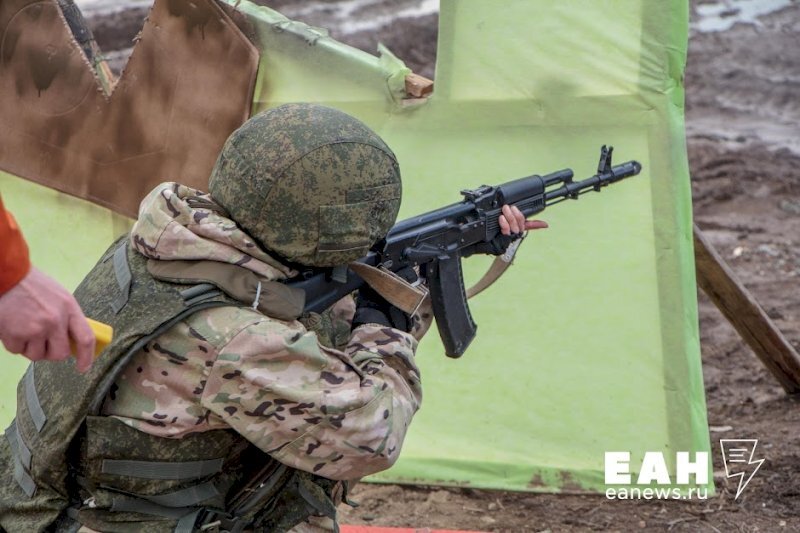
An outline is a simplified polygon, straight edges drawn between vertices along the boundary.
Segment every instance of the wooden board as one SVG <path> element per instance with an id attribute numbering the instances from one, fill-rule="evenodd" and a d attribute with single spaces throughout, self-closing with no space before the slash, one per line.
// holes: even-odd
<path id="1" fill-rule="evenodd" d="M 68 27 L 55 0 L 1 0 L 0 5 L 0 169 L 135 217 L 142 197 L 162 181 L 177 181 L 205 191 L 210 171 L 227 136 L 249 117 L 259 58 L 258 50 L 213 0 L 186 2 L 156 0 L 128 63 L 110 95 L 106 93 Z"/>
<path id="2" fill-rule="evenodd" d="M 699 228 L 694 225 L 694 240 L 697 280 L 698 284 L 721 311 L 768 369 L 788 393 L 793 394 L 800 392 L 800 357 L 750 293 L 737 279 L 734 273 L 717 253 Z"/>

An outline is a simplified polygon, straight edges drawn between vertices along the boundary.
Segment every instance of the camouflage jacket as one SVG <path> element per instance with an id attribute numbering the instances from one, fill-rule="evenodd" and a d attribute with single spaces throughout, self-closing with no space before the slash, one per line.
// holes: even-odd
<path id="1" fill-rule="evenodd" d="M 231 428 L 283 464 L 333 479 L 353 479 L 389 468 L 398 457 L 408 426 L 421 401 L 420 373 L 413 358 L 418 339 L 411 334 L 385 327 L 367 324 L 349 331 L 355 305 L 350 296 L 331 308 L 330 342 L 309 331 L 298 321 L 275 320 L 249 308 L 224 307 L 201 310 L 145 346 L 120 374 L 104 404 L 103 412 L 138 430 L 161 437 L 175 438 L 220 428 Z M 149 258 L 164 260 L 212 260 L 239 265 L 271 280 L 282 280 L 297 274 L 260 249 L 251 238 L 221 213 L 205 205 L 209 196 L 182 185 L 167 182 L 154 189 L 141 203 L 140 215 L 131 232 L 132 247 Z"/>

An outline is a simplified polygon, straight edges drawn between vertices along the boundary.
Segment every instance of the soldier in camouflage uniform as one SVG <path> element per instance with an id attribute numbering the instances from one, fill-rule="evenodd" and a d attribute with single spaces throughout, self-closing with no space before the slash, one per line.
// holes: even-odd
<path id="1" fill-rule="evenodd" d="M 395 155 L 371 130 L 344 113 L 319 106 L 290 105 L 255 116 L 229 138 L 210 179 L 211 195 L 172 182 L 159 185 L 144 199 L 129 238 L 112 250 L 125 249 L 137 285 L 136 260 L 150 258 L 149 276 L 162 264 L 181 265 L 180 281 L 203 282 L 185 273 L 199 263 L 231 266 L 259 283 L 240 301 L 198 310 L 171 326 L 132 354 L 115 376 L 95 418 L 109 418 L 167 444 L 232 430 L 267 458 L 324 480 L 348 480 L 386 469 L 397 459 L 407 428 L 421 401 L 420 375 L 413 358 L 419 335 L 408 333 L 410 319 L 400 326 L 383 313 L 374 293 L 366 295 L 359 314 L 353 297 L 344 298 L 322 316 L 300 316 L 295 295 L 284 297 L 276 283 L 297 275 L 299 268 L 343 266 L 363 255 L 394 223 L 400 203 L 400 177 Z M 65 487 L 80 493 L 60 495 L 79 524 L 105 531 L 147 528 L 172 531 L 182 512 L 167 516 L 147 513 L 147 506 L 120 506 L 119 517 L 110 517 L 116 493 L 169 508 L 200 509 L 207 499 L 179 506 L 155 496 L 183 485 L 176 480 L 132 484 L 93 475 L 79 464 L 70 466 Z M 8 474 L 0 517 L 5 529 L 40 529 L 55 519 L 66 523 L 65 515 L 50 508 L 38 522 L 32 509 L 23 519 L 11 501 L 29 500 Z M 18 450 L 20 441 L 33 456 L 19 461 L 33 477 L 33 501 L 43 496 L 48 486 L 35 475 L 37 429 L 25 430 L 21 413 L 8 439 Z M 80 464 L 92 453 L 93 441 L 128 435 L 117 424 L 93 437 L 91 428 L 75 431 Z M 46 409 L 51 367 L 35 368 L 39 401 Z M 85 281 L 76 293 L 84 307 L 93 307 L 91 283 Z M 321 482 L 323 499 L 341 497 L 342 484 Z M 321 514 L 327 503 L 304 502 L 308 514 Z M 275 293 L 264 314 L 257 291 Z M 90 316 L 105 318 L 119 331 L 126 327 L 114 316 L 104 317 L 89 309 Z M 222 439 L 230 450 L 242 455 L 239 440 Z M 41 431 L 56 425 L 51 414 Z M 131 459 L 106 456 L 105 462 Z M 240 477 L 223 500 L 231 498 Z M 126 472 L 119 477 L 133 478 L 136 472 Z M 176 446 L 174 461 L 183 461 Z"/>
<path id="2" fill-rule="evenodd" d="M 369 288 L 342 300 L 321 315 L 302 313 L 303 295 L 281 283 L 308 267 L 340 267 L 362 256 L 394 223 L 400 203 L 400 174 L 395 156 L 377 135 L 352 117 L 323 106 L 295 104 L 268 111 L 249 120 L 228 139 L 211 176 L 210 195 L 176 183 L 162 183 L 143 200 L 132 233 L 114 244 L 75 292 L 87 315 L 115 326 L 115 339 L 86 375 L 75 372 L 74 364 L 35 363 L 19 385 L 17 416 L 0 448 L 4 481 L 0 486 L 0 526 L 10 531 L 187 531 L 197 530 L 310 531 L 334 529 L 335 505 L 347 496 L 345 481 L 387 469 L 397 460 L 408 427 L 421 402 L 420 376 L 413 355 L 430 317 L 404 315 Z M 503 222 L 506 233 L 520 231 L 525 220 L 518 213 Z"/>

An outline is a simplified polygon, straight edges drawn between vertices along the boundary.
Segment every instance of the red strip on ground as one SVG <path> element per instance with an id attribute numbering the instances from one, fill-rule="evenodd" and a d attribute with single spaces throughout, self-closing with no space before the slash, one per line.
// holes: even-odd
<path id="1" fill-rule="evenodd" d="M 365 526 L 361 525 L 355 526 L 341 525 L 340 528 L 341 533 L 481 533 L 475 531 L 453 530 L 447 530 L 423 528 L 405 528 L 385 527 Z"/>

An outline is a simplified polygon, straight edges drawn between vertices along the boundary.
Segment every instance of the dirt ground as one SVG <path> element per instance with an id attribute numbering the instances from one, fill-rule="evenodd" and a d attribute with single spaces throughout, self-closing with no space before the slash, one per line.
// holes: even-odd
<path id="1" fill-rule="evenodd" d="M 718 496 L 703 502 L 657 501 L 609 501 L 601 496 L 529 494 L 471 490 L 360 484 L 351 496 L 361 504 L 357 509 L 341 509 L 344 523 L 497 531 L 609 531 L 652 530 L 679 531 L 800 531 L 800 453 L 795 445 L 800 427 L 800 400 L 789 398 L 702 292 L 699 297 L 702 354 Z M 706 33 L 692 30 L 686 76 L 688 148 L 696 222 L 794 346 L 800 348 L 800 96 L 800 2 L 793 1 L 784 9 L 760 17 L 757 24 L 737 24 L 725 31 Z M 372 52 L 379 38 L 417 72 L 433 78 L 437 14 L 425 13 L 398 19 L 382 27 L 349 31 L 344 26 L 331 28 L 334 37 Z M 759 438 L 759 450 L 768 459 L 737 501 L 733 499 L 737 483 L 726 480 L 718 448 L 719 438 Z M 100 46 L 111 56 L 114 69 L 121 69 L 132 39 L 141 27 L 144 10 L 134 9 L 113 14 L 89 17 Z M 288 15 L 323 27 L 339 1 L 262 0 Z M 377 0 L 347 15 L 356 19 L 422 4 L 422 0 Z M 696 1 L 692 6 L 693 21 L 698 20 L 698 9 L 709 2 Z M 736 14 L 735 1 L 728 0 L 728 17 Z"/>

